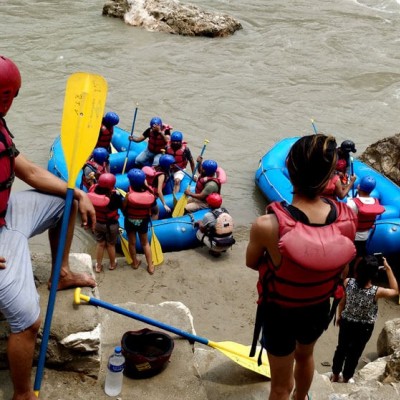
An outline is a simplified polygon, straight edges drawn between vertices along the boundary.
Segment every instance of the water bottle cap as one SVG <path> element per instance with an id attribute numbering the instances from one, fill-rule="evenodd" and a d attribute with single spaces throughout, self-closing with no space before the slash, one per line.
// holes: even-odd
<path id="1" fill-rule="evenodd" d="M 122 351 L 121 346 L 116 346 L 115 349 L 115 353 L 121 353 Z"/>

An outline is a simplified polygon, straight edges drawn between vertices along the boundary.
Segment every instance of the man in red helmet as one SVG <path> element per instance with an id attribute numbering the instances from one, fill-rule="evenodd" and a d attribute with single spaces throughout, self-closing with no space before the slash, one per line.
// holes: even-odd
<path id="1" fill-rule="evenodd" d="M 31 386 L 31 371 L 36 338 L 41 323 L 39 301 L 33 277 L 28 241 L 29 238 L 48 230 L 53 263 L 58 245 L 58 239 L 65 202 L 63 198 L 67 191 L 67 184 L 46 170 L 31 162 L 17 150 L 13 141 L 13 136 L 8 128 L 4 119 L 21 87 L 21 77 L 17 66 L 8 58 L 0 55 L 0 266 L 0 311 L 7 319 L 11 332 L 9 337 L 7 351 L 14 392 L 13 400 L 32 400 L 36 399 Z M 96 220 L 93 206 L 83 190 L 75 189 L 74 196 L 75 200 L 72 209 L 58 287 L 59 290 L 79 286 L 96 287 L 94 279 L 88 275 L 74 273 L 69 269 L 68 258 L 73 235 L 76 213 L 79 208 L 84 228 L 88 228 L 90 219 L 93 227 Z M 11 194 L 11 188 L 15 176 L 36 189 Z"/>
<path id="2" fill-rule="evenodd" d="M 235 242 L 233 235 L 234 222 L 227 209 L 222 207 L 222 198 L 220 194 L 216 193 L 212 193 L 206 197 L 206 201 L 211 210 L 204 215 L 203 219 L 195 222 L 194 226 L 199 228 L 196 234 L 196 236 L 201 243 L 206 245 L 210 249 L 209 254 L 215 257 L 221 256 L 222 252 L 226 252 Z"/>

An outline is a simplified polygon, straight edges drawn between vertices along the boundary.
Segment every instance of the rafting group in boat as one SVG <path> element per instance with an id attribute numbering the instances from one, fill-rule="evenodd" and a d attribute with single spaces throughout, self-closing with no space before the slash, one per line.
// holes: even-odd
<path id="1" fill-rule="evenodd" d="M 117 178 L 110 172 L 109 157 L 111 153 L 114 128 L 119 122 L 119 116 L 113 112 L 109 112 L 104 115 L 96 147 L 83 168 L 81 187 L 88 191 L 88 195 L 96 210 L 97 222 L 95 230 L 96 248 L 96 262 L 94 267 L 97 274 L 103 270 L 102 260 L 106 250 L 110 260 L 110 271 L 117 267 L 115 247 L 119 237 L 119 209 L 124 215 L 124 227 L 128 240 L 128 245 L 132 269 L 138 269 L 141 262 L 137 257 L 136 235 L 138 235 L 147 263 L 147 271 L 151 274 L 155 273 L 148 237 L 148 229 L 151 223 L 159 218 L 160 211 L 158 201 L 169 217 L 173 211 L 166 201 L 164 190 L 167 185 L 171 185 L 173 195 L 183 191 L 185 197 L 179 200 L 183 205 L 182 214 L 191 214 L 198 210 L 211 209 L 200 221 L 193 221 L 193 225 L 198 231 L 197 237 L 200 243 L 208 246 L 211 256 L 218 257 L 235 243 L 233 236 L 233 220 L 226 209 L 222 207 L 221 186 L 226 180 L 226 176 L 215 160 L 203 160 L 202 156 L 197 157 L 195 164 L 191 151 L 183 137 L 183 133 L 179 131 L 172 131 L 172 127 L 163 123 L 160 117 L 152 117 L 149 126 L 140 136 L 129 135 L 129 141 L 137 143 L 148 140 L 147 147 L 135 157 L 135 166 L 127 171 L 129 186 L 127 193 L 115 187 Z M 189 164 L 191 169 L 191 180 L 196 182 L 194 190 L 181 188 L 182 178 L 189 175 L 186 169 Z"/>

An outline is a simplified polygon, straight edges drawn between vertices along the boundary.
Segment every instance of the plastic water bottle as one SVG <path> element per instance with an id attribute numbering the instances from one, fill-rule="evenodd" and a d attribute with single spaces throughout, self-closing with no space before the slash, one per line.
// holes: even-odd
<path id="1" fill-rule="evenodd" d="M 124 356 L 122 354 L 120 345 L 114 348 L 114 353 L 109 357 L 108 364 L 107 373 L 105 383 L 105 393 L 109 396 L 115 396 L 119 395 L 122 389 L 123 375 L 125 360 Z"/>

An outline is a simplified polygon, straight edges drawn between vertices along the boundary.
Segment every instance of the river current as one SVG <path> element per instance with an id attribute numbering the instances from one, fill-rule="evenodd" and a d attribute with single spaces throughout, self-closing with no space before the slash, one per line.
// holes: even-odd
<path id="1" fill-rule="evenodd" d="M 101 16 L 104 1 L 94 0 L 79 1 L 75 0 L 41 1 L 14 0 L 0 3 L 0 53 L 13 59 L 21 70 L 23 82 L 21 91 L 7 117 L 8 124 L 15 136 L 16 145 L 26 156 L 43 166 L 47 165 L 50 144 L 59 133 L 66 82 L 70 74 L 81 70 L 103 75 L 109 84 L 106 111 L 116 111 L 120 117 L 120 127 L 130 132 L 136 103 L 139 108 L 134 132 L 141 133 L 147 126 L 152 116 L 159 116 L 177 130 L 182 131 L 194 155 L 199 154 L 205 138 L 210 141 L 204 157 L 214 159 L 227 171 L 228 181 L 223 188 L 224 204 L 232 213 L 239 228 L 248 226 L 264 209 L 266 202 L 254 186 L 254 174 L 261 156 L 282 137 L 313 133 L 311 119 L 315 120 L 318 130 L 335 135 L 338 141 L 353 139 L 359 154 L 371 143 L 398 132 L 400 96 L 399 43 L 400 3 L 394 0 L 326 0 L 268 1 L 196 0 L 191 3 L 208 10 L 230 14 L 241 22 L 244 28 L 228 38 L 185 37 L 147 31 L 126 25 L 122 20 Z M 94 243 L 83 234 L 79 251 Z M 25 186 L 16 184 L 17 191 Z"/>

